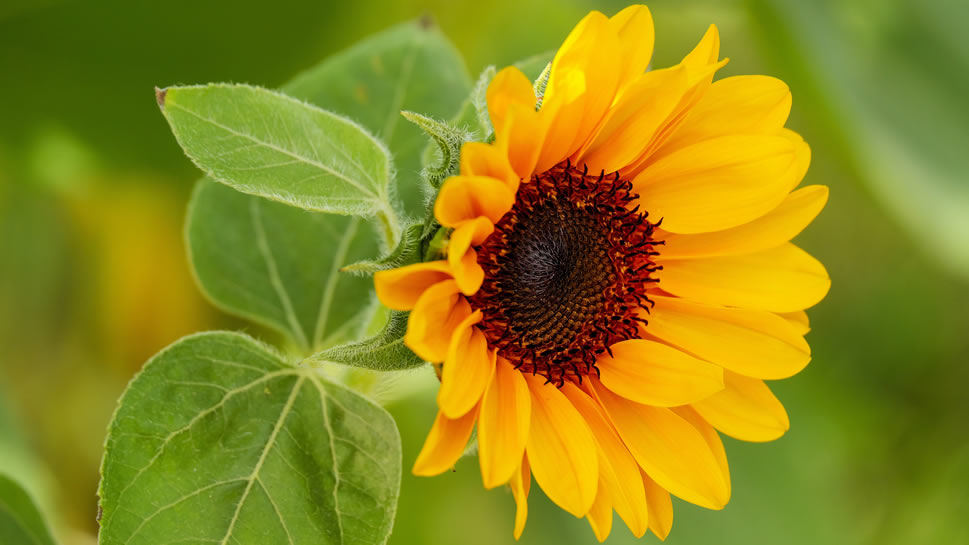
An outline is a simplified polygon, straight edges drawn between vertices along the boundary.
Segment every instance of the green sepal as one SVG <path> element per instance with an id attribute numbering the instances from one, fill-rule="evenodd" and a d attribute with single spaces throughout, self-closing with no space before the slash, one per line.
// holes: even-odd
<path id="1" fill-rule="evenodd" d="M 440 223 L 436 219 L 433 213 L 433 209 L 431 209 L 427 215 L 423 227 L 423 231 L 421 237 L 421 241 L 429 241 L 441 227 Z"/>
<path id="2" fill-rule="evenodd" d="M 363 276 L 371 276 L 376 272 L 395 268 L 415 262 L 419 253 L 424 227 L 422 223 L 416 223 L 407 227 L 402 234 L 398 244 L 392 252 L 385 256 L 374 260 L 362 260 L 345 266 L 339 269 L 340 272 Z"/>
<path id="3" fill-rule="evenodd" d="M 422 129 L 438 144 L 441 155 L 441 162 L 436 166 L 426 165 L 422 171 L 422 175 L 431 187 L 438 189 L 445 178 L 457 173 L 459 167 L 460 151 L 463 143 L 472 140 L 473 136 L 469 130 L 411 111 L 402 111 L 401 115 Z"/>
<path id="4" fill-rule="evenodd" d="M 486 142 L 492 141 L 494 137 L 494 128 L 491 122 L 487 104 L 487 90 L 492 80 L 497 74 L 496 68 L 492 65 L 485 68 L 481 73 L 470 94 L 470 101 L 476 111 L 478 124 L 482 130 L 482 140 Z"/>
<path id="5" fill-rule="evenodd" d="M 395 371 L 414 368 L 423 365 L 424 361 L 404 345 L 403 337 L 407 329 L 409 313 L 400 311 L 390 311 L 388 320 L 383 329 L 373 337 L 324 350 L 304 360 L 305 363 L 319 363 L 332 362 L 380 371 Z"/>
<path id="6" fill-rule="evenodd" d="M 533 86 L 534 91 L 537 98 L 536 105 L 536 110 L 540 109 L 543 101 L 544 95 L 548 82 L 551 70 L 551 63 L 548 63 L 543 70 L 535 80 Z"/>

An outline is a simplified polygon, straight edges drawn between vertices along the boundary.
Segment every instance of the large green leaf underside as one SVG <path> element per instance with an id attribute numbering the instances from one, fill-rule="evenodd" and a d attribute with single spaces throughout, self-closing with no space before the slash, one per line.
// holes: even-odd
<path id="1" fill-rule="evenodd" d="M 394 216 L 391 201 L 391 164 L 388 152 L 379 141 L 356 124 L 342 117 L 273 91 L 245 85 L 212 84 L 203 86 L 173 87 L 158 92 L 159 103 L 179 143 L 191 159 L 212 178 L 243 192 L 264 197 L 307 209 L 338 214 Z"/>
<path id="2" fill-rule="evenodd" d="M 47 525 L 30 496 L 17 482 L 4 475 L 0 474 L 0 543 L 7 545 L 54 545 L 54 541 Z"/>
<path id="3" fill-rule="evenodd" d="M 354 392 L 320 378 L 312 369 L 290 365 L 264 345 L 242 334 L 214 332 L 184 338 L 151 359 L 126 390 L 108 432 L 100 493 L 102 514 L 99 542 L 103 545 L 176 543 L 267 544 L 384 544 L 391 528 L 397 500 L 400 474 L 400 441 L 393 421 L 385 411 Z"/>
<path id="4" fill-rule="evenodd" d="M 238 192 L 224 185 L 206 179 L 199 182 L 189 207 L 186 231 L 192 264 L 202 289 L 213 302 L 224 310 L 270 327 L 287 335 L 305 353 L 355 338 L 363 327 L 361 309 L 370 303 L 373 280 L 339 272 L 340 267 L 374 256 L 379 250 L 371 224 L 359 218 L 311 212 Z"/>
<path id="5" fill-rule="evenodd" d="M 403 110 L 414 111 L 436 119 L 449 119 L 457 112 L 470 90 L 471 82 L 462 58 L 453 46 L 434 24 L 424 20 L 398 25 L 364 40 L 300 75 L 282 89 L 288 94 L 349 117 L 374 133 L 389 147 L 396 165 L 398 193 L 408 213 L 416 217 L 423 217 L 425 186 L 420 176 L 421 157 L 427 138 L 419 128 L 405 121 L 399 113 Z"/>

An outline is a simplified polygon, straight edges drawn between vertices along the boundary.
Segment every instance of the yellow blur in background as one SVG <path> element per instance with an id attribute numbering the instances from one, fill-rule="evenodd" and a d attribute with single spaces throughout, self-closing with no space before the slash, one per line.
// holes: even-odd
<path id="1" fill-rule="evenodd" d="M 830 268 L 833 291 L 811 314 L 814 362 L 800 375 L 775 386 L 791 416 L 792 430 L 777 442 L 755 445 L 724 439 L 732 465 L 734 497 L 722 513 L 679 503 L 669 544 L 969 543 L 969 234 L 969 51 L 962 33 L 969 16 L 966 2 L 728 0 L 650 2 L 657 28 L 656 67 L 669 66 L 687 52 L 711 22 L 720 28 L 723 54 L 733 59 L 719 76 L 760 73 L 781 77 L 793 88 L 794 108 L 789 124 L 812 145 L 813 161 L 806 182 L 831 186 L 829 206 L 798 242 Z M 181 235 L 185 205 L 197 172 L 178 148 L 154 102 L 153 86 L 230 80 L 277 87 L 299 71 L 386 26 L 429 13 L 465 56 L 472 77 L 489 64 L 501 66 L 557 46 L 574 23 L 592 8 L 614 14 L 625 2 L 499 0 L 477 3 L 407 0 L 358 3 L 305 1 L 136 3 L 117 1 L 6 0 L 0 7 L 0 469 L 14 475 L 38 498 L 64 545 L 95 543 L 98 469 L 105 431 L 117 398 L 130 378 L 153 353 L 185 334 L 215 328 L 242 329 L 273 342 L 272 334 L 214 311 L 194 285 Z M 510 544 L 514 505 L 509 492 L 481 490 L 475 465 L 466 459 L 451 473 L 432 480 L 405 475 L 392 544 Z M 593 543 L 592 531 L 535 493 L 522 543 Z M 409 467 L 434 416 L 433 393 L 417 392 L 390 405 L 403 437 L 404 467 Z M 633 543 L 632 535 L 619 526 L 608 543 Z"/>

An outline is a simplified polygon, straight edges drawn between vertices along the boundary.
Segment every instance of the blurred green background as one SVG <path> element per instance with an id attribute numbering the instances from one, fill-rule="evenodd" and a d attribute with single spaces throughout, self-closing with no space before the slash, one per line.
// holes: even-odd
<path id="1" fill-rule="evenodd" d="M 723 512 L 711 512 L 677 501 L 670 544 L 969 543 L 969 188 L 969 51 L 963 34 L 969 11 L 966 1 L 830 0 L 667 1 L 651 2 L 658 33 L 654 66 L 671 66 L 694 45 L 710 22 L 720 26 L 723 55 L 733 59 L 720 75 L 767 73 L 788 81 L 796 98 L 789 126 L 802 133 L 814 149 L 806 183 L 829 184 L 832 198 L 822 215 L 798 241 L 828 266 L 834 285 L 827 299 L 811 311 L 814 361 L 802 374 L 775 385 L 791 416 L 792 431 L 772 444 L 745 444 L 725 438 L 734 484 L 733 499 Z M 65 545 L 95 543 L 98 469 L 105 430 L 118 395 L 147 357 L 185 333 L 212 328 L 242 328 L 265 339 L 269 334 L 217 312 L 201 298 L 188 270 L 180 231 L 185 205 L 197 172 L 179 149 L 154 101 L 153 85 L 233 81 L 276 87 L 304 68 L 385 26 L 430 13 L 465 56 L 471 74 L 556 47 L 574 23 L 591 8 L 614 14 L 624 2 L 498 0 L 478 3 L 410 0 L 378 0 L 362 3 L 305 1 L 165 2 L 6 0 L 0 8 L 0 468 L 18 478 L 38 497 Z M 462 460 L 456 471 L 431 480 L 405 476 L 392 544 L 511 544 L 514 501 L 506 490 L 483 491 L 474 460 Z M 523 543 L 593 543 L 587 524 L 553 507 L 534 486 Z M 402 431 L 405 468 L 411 464 L 433 419 L 433 379 L 427 374 L 427 388 L 390 405 Z M 617 517 L 610 543 L 635 542 Z"/>

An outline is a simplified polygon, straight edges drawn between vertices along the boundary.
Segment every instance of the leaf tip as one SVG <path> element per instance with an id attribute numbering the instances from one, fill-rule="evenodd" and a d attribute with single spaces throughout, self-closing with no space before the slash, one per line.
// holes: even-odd
<path id="1" fill-rule="evenodd" d="M 400 110 L 400 115 L 409 121 L 417 123 L 422 119 L 427 119 L 426 117 L 418 113 L 408 110 Z"/>
<path id="2" fill-rule="evenodd" d="M 155 92 L 156 100 L 160 108 L 164 110 L 166 97 L 169 88 L 163 88 L 155 87 Z"/>

